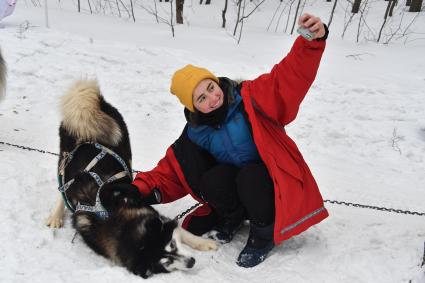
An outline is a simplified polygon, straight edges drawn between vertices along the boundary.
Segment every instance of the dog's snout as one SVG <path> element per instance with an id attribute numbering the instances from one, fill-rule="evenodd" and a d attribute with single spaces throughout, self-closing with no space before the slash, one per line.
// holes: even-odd
<path id="1" fill-rule="evenodd" d="M 196 261 L 195 260 L 193 257 L 190 257 L 187 262 L 186 264 L 187 268 L 192 268 L 195 264 Z"/>

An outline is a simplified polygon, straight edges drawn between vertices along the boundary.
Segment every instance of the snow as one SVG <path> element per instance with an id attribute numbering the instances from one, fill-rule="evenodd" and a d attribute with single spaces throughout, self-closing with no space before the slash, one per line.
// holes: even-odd
<path id="1" fill-rule="evenodd" d="M 170 78 L 174 71 L 188 63 L 206 67 L 220 76 L 251 79 L 267 71 L 288 52 L 295 38 L 272 28 L 267 33 L 266 28 L 279 1 L 266 2 L 246 22 L 240 45 L 232 35 L 234 7 L 229 8 L 229 22 L 226 30 L 221 29 L 221 3 L 209 8 L 186 0 L 184 25 L 176 27 L 176 37 L 172 38 L 169 26 L 157 24 L 152 16 L 136 14 L 136 22 L 108 15 L 79 14 L 65 3 L 49 1 L 49 29 L 44 27 L 44 9 L 20 0 L 14 13 L 0 22 L 0 46 L 9 68 L 7 96 L 0 102 L 0 141 L 58 152 L 58 99 L 75 79 L 87 77 L 98 79 L 105 98 L 120 110 L 128 125 L 132 144 L 134 169 L 150 170 L 164 154 L 167 147 L 179 136 L 184 123 L 181 105 L 169 92 Z M 384 46 L 366 39 L 367 33 L 356 43 L 356 26 L 350 26 L 345 37 L 341 38 L 347 2 L 340 2 L 331 27 L 331 33 L 317 78 L 301 107 L 298 117 L 287 129 L 298 145 L 316 178 L 324 198 L 421 212 L 425 212 L 425 72 L 424 41 L 421 37 L 425 32 L 425 14 L 420 13 L 411 29 L 415 31 Z M 356 208 L 326 203 L 331 216 L 321 223 L 275 248 L 263 264 L 251 269 L 238 268 L 235 261 L 247 238 L 248 227 L 244 227 L 231 243 L 220 247 L 217 252 L 192 251 L 197 260 L 194 270 L 153 276 L 149 282 L 407 282 L 425 282 L 425 269 L 420 267 L 424 252 L 425 226 L 423 217 Z M 0 144 L 0 189 L 2 231 L 0 235 L 0 282 L 76 282 L 80 281 L 131 282 L 142 280 L 94 253 L 77 236 L 72 243 L 74 233 L 67 215 L 64 229 L 52 230 L 44 226 L 44 221 L 53 205 L 56 194 L 56 156 Z M 193 204 L 193 200 L 186 198 L 175 203 L 155 207 L 164 214 L 172 218 Z M 380 27 L 386 3 L 375 3 L 368 24 L 376 32 Z M 332 3 L 311 2 L 304 9 L 327 20 Z"/>

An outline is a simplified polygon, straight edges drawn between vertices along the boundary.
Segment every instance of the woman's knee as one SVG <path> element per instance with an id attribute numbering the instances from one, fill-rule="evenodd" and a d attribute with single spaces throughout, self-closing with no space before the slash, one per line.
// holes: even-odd
<path id="1" fill-rule="evenodd" d="M 247 212 L 249 220 L 253 221 L 256 223 L 264 223 L 268 224 L 272 222 L 274 218 L 274 186 L 267 169 L 264 164 L 250 164 L 241 169 L 237 177 L 237 187 L 239 198 Z"/>
<path id="2" fill-rule="evenodd" d="M 220 164 L 205 172 L 201 178 L 200 185 L 200 191 L 202 195 L 207 200 L 213 198 L 214 199 L 223 194 L 227 194 L 231 191 L 235 191 L 236 185 L 235 179 L 237 174 L 238 170 L 235 166 L 224 164 Z"/>
<path id="3" fill-rule="evenodd" d="M 264 187 L 273 187 L 273 183 L 271 179 L 267 169 L 263 163 L 255 163 L 249 164 L 241 168 L 236 178 L 236 182 L 239 194 L 250 194 L 254 193 L 255 194 L 258 190 L 263 191 L 261 188 Z"/>

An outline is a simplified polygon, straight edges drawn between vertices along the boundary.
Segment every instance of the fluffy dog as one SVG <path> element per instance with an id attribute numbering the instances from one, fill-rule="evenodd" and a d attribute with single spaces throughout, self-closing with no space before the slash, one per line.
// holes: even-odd
<path id="1" fill-rule="evenodd" d="M 128 131 L 125 122 L 118 110 L 105 101 L 101 94 L 96 81 L 78 81 L 62 99 L 62 120 L 59 131 L 60 139 L 60 154 L 58 168 L 60 183 L 59 194 L 56 205 L 47 221 L 47 225 L 54 228 L 63 226 L 64 204 L 73 211 L 72 220 L 73 226 L 89 247 L 99 254 L 106 257 L 123 266 L 132 272 L 145 278 L 153 274 L 192 268 L 195 262 L 194 258 L 182 253 L 181 242 L 199 250 L 213 250 L 217 248 L 214 241 L 196 236 L 177 226 L 177 222 L 162 216 L 150 206 L 144 204 L 139 192 L 131 184 L 131 151 Z"/>
<path id="2" fill-rule="evenodd" d="M 6 87 L 6 64 L 3 58 L 0 49 L 0 100 L 4 95 Z"/>

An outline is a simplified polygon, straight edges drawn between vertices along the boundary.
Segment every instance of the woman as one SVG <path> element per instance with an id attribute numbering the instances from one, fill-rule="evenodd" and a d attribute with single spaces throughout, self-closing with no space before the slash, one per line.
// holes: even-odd
<path id="1" fill-rule="evenodd" d="M 185 107 L 187 124 L 181 135 L 168 149 L 165 156 L 152 171 L 137 174 L 133 183 L 149 204 L 171 202 L 189 194 L 203 204 L 185 218 L 182 226 L 193 233 L 199 235 L 209 232 L 209 236 L 223 243 L 230 242 L 244 220 L 248 219 L 250 223 L 250 232 L 247 243 L 237 259 L 237 265 L 244 267 L 252 267 L 262 262 L 275 245 L 305 230 L 328 216 L 315 180 L 295 144 L 286 134 L 284 127 L 295 119 L 300 104 L 315 78 L 327 37 L 327 29 L 319 18 L 304 13 L 298 22 L 315 34 L 312 42 L 298 36 L 289 54 L 268 73 L 260 76 L 254 80 L 237 83 L 227 78 L 218 78 L 206 69 L 188 65 L 174 73 L 171 85 L 171 91 Z"/>

